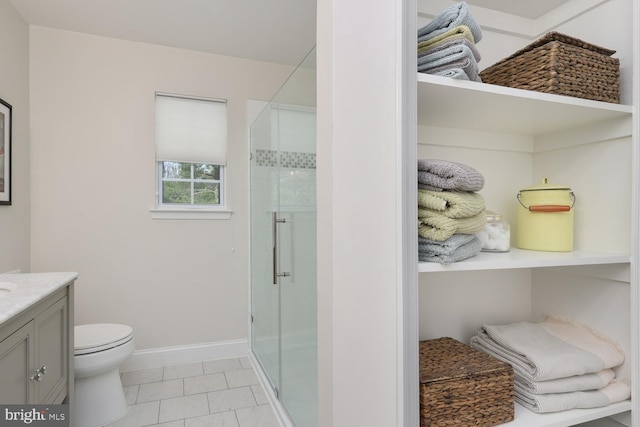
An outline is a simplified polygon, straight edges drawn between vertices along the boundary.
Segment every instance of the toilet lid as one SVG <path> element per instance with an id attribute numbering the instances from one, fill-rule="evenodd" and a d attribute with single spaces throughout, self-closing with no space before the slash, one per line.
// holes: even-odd
<path id="1" fill-rule="evenodd" d="M 74 351 L 75 355 L 98 352 L 124 344 L 132 339 L 133 332 L 132 328 L 126 325 L 118 324 L 89 324 L 85 325 L 79 325 L 74 327 Z"/>

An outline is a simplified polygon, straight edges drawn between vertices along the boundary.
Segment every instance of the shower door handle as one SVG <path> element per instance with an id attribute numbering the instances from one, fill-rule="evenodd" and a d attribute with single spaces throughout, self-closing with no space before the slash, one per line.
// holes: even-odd
<path id="1" fill-rule="evenodd" d="M 278 277 L 288 277 L 292 274 L 290 272 L 286 272 L 278 273 L 278 240 L 277 223 L 286 223 L 286 218 L 277 218 L 277 212 L 272 212 L 272 240 L 273 248 L 272 246 L 273 273 L 272 284 L 275 285 L 277 284 Z"/>

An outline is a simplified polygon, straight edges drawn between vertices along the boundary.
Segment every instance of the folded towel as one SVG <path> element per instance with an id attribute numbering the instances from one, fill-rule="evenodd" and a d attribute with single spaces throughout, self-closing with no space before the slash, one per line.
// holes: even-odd
<path id="1" fill-rule="evenodd" d="M 477 215 L 466 218 L 450 218 L 440 213 L 426 209 L 418 208 L 418 236 L 437 241 L 444 241 L 456 234 L 474 234 L 481 230 L 486 223 L 486 216 L 483 212 Z"/>
<path id="2" fill-rule="evenodd" d="M 481 81 L 479 74 L 479 68 L 471 50 L 466 45 L 455 45 L 432 54 L 426 55 L 418 58 L 417 72 L 432 73 L 452 68 L 462 68 L 472 81 Z"/>
<path id="3" fill-rule="evenodd" d="M 444 33 L 427 40 L 419 42 L 417 46 L 419 56 L 424 52 L 428 50 L 439 46 L 449 41 L 461 38 L 463 38 L 467 40 L 475 45 L 474 39 L 469 27 L 462 25 L 453 28 Z"/>
<path id="4" fill-rule="evenodd" d="M 582 409 L 600 407 L 629 399 L 631 394 L 630 386 L 628 382 L 620 380 L 616 380 L 600 390 L 581 391 L 565 393 L 559 393 L 538 395 L 529 393 L 518 388 L 517 383 L 515 386 L 515 400 L 523 406 L 533 412 L 540 413 L 545 413 L 563 411 L 573 409 Z"/>
<path id="5" fill-rule="evenodd" d="M 533 381 L 543 381 L 597 372 L 620 365 L 624 362 L 624 353 L 615 343 L 585 326 L 559 318 L 549 317 L 541 323 L 519 322 L 506 325 L 481 325 L 478 329 L 478 335 L 471 338 L 471 346 L 491 354 L 497 358 L 511 364 L 518 375 Z"/>
<path id="6" fill-rule="evenodd" d="M 473 57 L 478 63 L 481 59 L 481 56 L 474 44 L 467 39 L 458 37 L 445 42 L 429 48 L 418 52 L 418 64 L 420 65 L 425 56 L 433 55 L 432 59 L 433 58 L 437 57 L 434 55 L 442 51 L 449 52 L 449 48 L 457 46 L 466 46 L 470 50 L 473 55 Z M 451 50 L 451 52 L 455 52 L 455 50 Z"/>
<path id="7" fill-rule="evenodd" d="M 532 394 L 542 394 L 561 393 L 599 389 L 604 387 L 614 380 L 615 376 L 615 372 L 611 369 L 605 369 L 596 373 L 592 373 L 561 378 L 544 381 L 533 381 L 520 375 L 516 372 L 514 376 L 515 382 L 522 391 Z"/>
<path id="8" fill-rule="evenodd" d="M 426 188 L 434 190 L 453 190 L 474 192 L 479 191 L 484 187 L 484 177 L 475 169 L 470 166 L 460 163 L 443 160 L 425 159 L 418 159 L 418 180 L 419 188 Z"/>
<path id="9" fill-rule="evenodd" d="M 418 239 L 418 248 L 419 252 L 439 254 L 451 254 L 461 246 L 470 242 L 475 239 L 475 235 L 471 234 L 455 234 L 451 237 L 443 241 L 436 241 L 431 239 L 420 237 Z"/>
<path id="10" fill-rule="evenodd" d="M 442 242 L 432 240 L 419 237 L 419 246 L 418 253 L 419 261 L 434 262 L 445 264 L 461 261 L 477 255 L 481 250 L 482 244 L 474 235 L 466 234 L 454 234 L 452 237 Z"/>
<path id="11" fill-rule="evenodd" d="M 450 29 L 457 26 L 465 25 L 469 28 L 473 35 L 475 44 L 481 40 L 482 36 L 481 28 L 470 13 L 467 3 L 464 0 L 454 5 L 441 11 L 432 21 L 419 29 L 417 34 L 419 42 L 430 39 L 445 32 Z"/>
<path id="12" fill-rule="evenodd" d="M 475 216 L 485 210 L 485 203 L 484 198 L 481 194 L 474 192 L 442 191 L 434 191 L 418 189 L 418 206 L 422 208 L 430 209 L 451 218 L 463 218 Z"/>
<path id="13" fill-rule="evenodd" d="M 441 71 L 428 73 L 432 74 L 441 76 L 461 80 L 470 80 L 469 76 L 466 73 L 462 68 L 448 68 Z"/>
<path id="14" fill-rule="evenodd" d="M 453 61 L 445 65 L 439 67 L 431 68 L 427 70 L 417 70 L 421 72 L 428 74 L 439 74 L 447 71 L 451 69 L 462 69 L 469 78 L 470 81 L 483 82 L 478 72 L 478 68 L 477 64 L 473 59 L 464 57 L 458 60 Z"/>

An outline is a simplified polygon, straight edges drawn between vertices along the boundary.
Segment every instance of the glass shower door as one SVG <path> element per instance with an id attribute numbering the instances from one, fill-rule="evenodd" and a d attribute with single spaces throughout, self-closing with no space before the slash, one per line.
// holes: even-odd
<path id="1" fill-rule="evenodd" d="M 251 128 L 251 276 L 252 350 L 282 406 L 297 427 L 317 427 L 317 359 L 316 286 L 316 184 L 315 161 L 316 139 L 315 86 L 315 49 L 304 60 L 254 122 Z"/>
<path id="2" fill-rule="evenodd" d="M 279 248 L 278 263 L 281 274 L 289 273 L 279 279 L 280 295 L 280 340 L 281 346 L 280 361 L 280 400 L 298 427 L 317 427 L 317 375 L 316 244 L 316 225 L 317 221 L 316 204 L 315 137 L 315 110 L 298 106 L 280 105 L 278 111 L 280 149 L 280 211 L 279 215 L 285 222 L 279 224 L 278 244 Z"/>
<path id="3" fill-rule="evenodd" d="M 280 366 L 280 290 L 274 277 L 274 227 L 278 210 L 278 168 L 277 163 L 278 141 L 272 137 L 270 106 L 267 106 L 253 123 L 251 130 L 250 202 L 251 256 L 251 348 L 259 364 L 274 390 L 279 390 Z"/>

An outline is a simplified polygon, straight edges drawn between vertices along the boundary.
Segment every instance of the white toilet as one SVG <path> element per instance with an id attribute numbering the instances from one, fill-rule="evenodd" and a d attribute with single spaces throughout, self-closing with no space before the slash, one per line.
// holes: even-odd
<path id="1" fill-rule="evenodd" d="M 134 351 L 133 331 L 130 326 L 118 324 L 88 324 L 75 326 L 74 342 L 75 384 L 75 427 L 98 427 L 111 423 L 123 417 L 127 411 L 127 406 L 119 373 L 119 367 Z"/>

